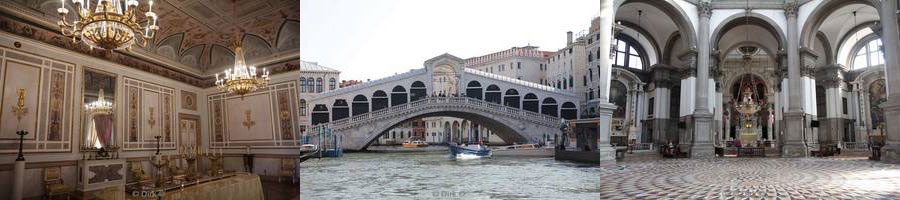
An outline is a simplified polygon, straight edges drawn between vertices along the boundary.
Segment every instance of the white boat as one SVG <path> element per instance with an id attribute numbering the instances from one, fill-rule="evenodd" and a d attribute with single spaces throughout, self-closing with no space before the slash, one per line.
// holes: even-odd
<path id="1" fill-rule="evenodd" d="M 460 145 L 450 144 L 450 150 L 451 154 L 455 159 L 460 160 L 473 159 L 484 158 L 488 158 L 492 156 L 492 150 L 485 145 L 480 145 L 476 144 L 459 146 Z"/>
<path id="2" fill-rule="evenodd" d="M 542 147 L 536 144 L 519 144 L 517 145 L 513 145 L 497 147 L 493 148 L 493 155 L 498 156 L 524 157 L 550 157 L 554 156 L 554 150 L 552 146 L 546 147 Z"/>

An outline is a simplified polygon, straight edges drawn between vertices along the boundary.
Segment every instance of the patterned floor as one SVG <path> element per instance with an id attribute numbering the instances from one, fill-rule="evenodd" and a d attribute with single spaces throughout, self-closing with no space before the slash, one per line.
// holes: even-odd
<path id="1" fill-rule="evenodd" d="M 850 160 L 807 158 L 720 158 L 716 159 L 692 159 L 640 160 L 621 162 L 611 170 L 615 171 L 611 177 L 605 177 L 598 191 L 603 191 L 600 199 L 758 199 L 900 199 L 900 165 L 886 164 L 864 160 Z"/>

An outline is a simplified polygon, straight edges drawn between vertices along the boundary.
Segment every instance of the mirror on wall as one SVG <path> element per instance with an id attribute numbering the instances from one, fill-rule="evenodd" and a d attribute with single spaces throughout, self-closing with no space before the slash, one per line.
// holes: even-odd
<path id="1" fill-rule="evenodd" d="M 82 150 L 109 150 L 115 148 L 116 135 L 115 132 L 115 107 L 116 75 L 95 70 L 85 69 L 84 72 L 83 93 L 82 142 Z"/>

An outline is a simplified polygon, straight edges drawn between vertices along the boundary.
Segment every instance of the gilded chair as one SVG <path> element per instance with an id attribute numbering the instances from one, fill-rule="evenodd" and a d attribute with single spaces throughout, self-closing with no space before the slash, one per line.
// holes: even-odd
<path id="1" fill-rule="evenodd" d="M 169 161 L 167 166 L 169 174 L 169 177 L 172 182 L 176 184 L 184 182 L 186 179 L 186 170 L 177 166 L 178 162 Z"/>
<path id="2" fill-rule="evenodd" d="M 281 182 L 281 179 L 284 177 L 291 179 L 292 183 L 295 183 L 294 175 L 295 169 L 295 164 L 294 159 L 281 159 L 281 167 L 278 178 L 278 182 Z"/>
<path id="3" fill-rule="evenodd" d="M 73 189 L 69 187 L 63 183 L 63 179 L 61 177 L 61 171 L 60 167 L 50 167 L 44 169 L 44 175 L 43 177 L 45 194 L 48 199 L 52 199 L 57 196 L 65 196 L 65 199 L 69 199 L 69 194 Z"/>
<path id="4" fill-rule="evenodd" d="M 153 181 L 153 177 L 148 174 L 144 169 L 143 171 L 143 165 L 139 162 L 132 162 L 131 165 L 130 171 L 133 175 L 134 179 L 138 185 L 142 187 L 147 186 L 152 186 Z"/>

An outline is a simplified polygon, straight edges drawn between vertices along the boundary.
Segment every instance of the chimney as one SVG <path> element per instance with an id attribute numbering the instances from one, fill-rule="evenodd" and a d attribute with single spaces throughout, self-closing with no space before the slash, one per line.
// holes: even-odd
<path id="1" fill-rule="evenodd" d="M 572 43 L 573 39 L 573 33 L 570 31 L 568 31 L 567 34 L 567 43 L 565 44 L 570 45 Z"/>

